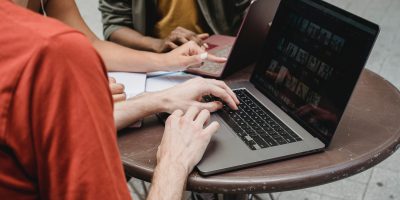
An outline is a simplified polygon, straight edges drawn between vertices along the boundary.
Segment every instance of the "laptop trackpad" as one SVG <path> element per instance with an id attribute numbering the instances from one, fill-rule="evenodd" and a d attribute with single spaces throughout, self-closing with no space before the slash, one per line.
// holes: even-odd
<path id="1" fill-rule="evenodd" d="M 221 118 L 216 117 L 213 115 L 210 121 L 218 121 L 221 126 L 217 132 L 212 138 L 202 159 L 198 165 L 199 170 L 203 172 L 219 170 L 228 168 L 232 166 L 240 166 L 243 162 L 247 162 L 251 160 L 257 160 L 258 154 L 248 148 L 245 143 L 242 142 L 225 123 Z"/>

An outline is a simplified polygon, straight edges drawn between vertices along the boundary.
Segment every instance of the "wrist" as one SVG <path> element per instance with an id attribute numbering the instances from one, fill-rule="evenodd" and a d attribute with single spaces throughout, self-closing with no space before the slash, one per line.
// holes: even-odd
<path id="1" fill-rule="evenodd" d="M 138 110 L 140 110 L 140 114 L 144 116 L 148 116 L 156 113 L 163 112 L 164 107 L 160 101 L 158 96 L 156 92 L 144 92 L 134 97 L 120 103 L 121 102 L 119 102 L 114 105 L 121 104 L 120 106 L 115 106 L 116 108 L 115 109 L 126 111 L 138 112 Z"/>
<path id="2" fill-rule="evenodd" d="M 159 159 L 156 168 L 163 171 L 168 171 L 169 174 L 175 174 L 176 177 L 181 178 L 185 180 L 192 170 L 189 166 L 181 162 L 179 162 L 179 159 L 176 159 L 168 156 L 164 156 Z"/>
<path id="3" fill-rule="evenodd" d="M 172 160 L 168 160 L 164 159 L 158 163 L 155 169 L 151 188 L 147 199 L 153 200 L 154 199 L 160 200 L 161 199 L 182 199 L 182 194 L 184 190 L 186 184 L 187 178 L 187 170 L 180 165 L 178 165 Z"/>
<path id="4" fill-rule="evenodd" d="M 166 95 L 161 94 L 159 94 L 163 92 L 146 92 L 142 94 L 145 98 L 147 103 L 147 113 L 150 115 L 163 112 L 167 112 L 165 110 L 167 106 L 166 106 L 164 102 L 165 97 L 164 96 Z"/>
<path id="5" fill-rule="evenodd" d="M 171 109 L 172 109 L 175 107 L 171 104 L 173 103 L 169 97 L 168 92 L 168 90 L 165 90 L 161 91 L 148 93 L 151 95 L 151 101 L 154 101 L 153 106 L 154 104 L 154 108 L 157 112 L 158 113 L 164 112 L 171 113 Z"/>
<path id="6" fill-rule="evenodd" d="M 151 46 L 150 44 L 151 51 L 152 51 L 156 53 L 162 53 L 162 48 L 164 41 L 161 39 L 153 38 L 149 38 L 150 42 L 151 40 Z"/>
<path id="7" fill-rule="evenodd" d="M 139 95 L 125 101 L 118 102 L 114 104 L 114 117 L 116 128 L 119 130 L 128 126 L 135 122 L 155 113 L 161 112 L 160 104 L 157 99 L 153 97 L 151 93 L 143 93 Z"/>
<path id="8" fill-rule="evenodd" d="M 148 53 L 152 54 L 151 60 L 152 66 L 155 69 L 151 71 L 171 71 L 171 70 L 167 68 L 171 66 L 170 62 L 171 63 L 170 59 L 168 56 L 169 53 L 156 53 L 150 52 Z"/>

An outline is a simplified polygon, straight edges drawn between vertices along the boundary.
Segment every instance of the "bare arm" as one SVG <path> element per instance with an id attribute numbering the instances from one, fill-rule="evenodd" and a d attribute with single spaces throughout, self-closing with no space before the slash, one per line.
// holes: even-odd
<path id="1" fill-rule="evenodd" d="M 161 45 L 162 41 L 161 39 L 145 36 L 138 32 L 133 29 L 131 29 L 126 27 L 122 27 L 118 29 L 111 33 L 109 40 L 118 44 L 134 49 L 148 51 L 157 52 L 161 52 L 159 49 Z"/>
<path id="2" fill-rule="evenodd" d="M 102 14 L 103 30 L 105 39 L 109 40 L 127 47 L 139 50 L 143 50 L 155 52 L 167 52 L 189 41 L 193 41 L 202 47 L 203 43 L 203 40 L 207 38 L 209 34 L 197 34 L 191 31 L 181 27 L 178 27 L 170 33 L 170 35 L 165 38 L 155 38 L 144 35 L 145 30 L 140 30 L 144 27 L 134 23 L 140 23 L 141 19 L 134 19 L 137 15 L 133 14 L 146 6 L 135 4 L 130 0 L 99 0 L 99 9 Z"/>
<path id="3" fill-rule="evenodd" d="M 94 47 L 102 57 L 109 71 L 127 71 L 144 72 L 161 70 L 165 62 L 164 57 L 153 53 L 137 51 L 105 41 L 99 40 L 95 35 L 88 27 L 83 20 L 75 3 L 73 0 L 50 0 L 46 6 L 47 14 L 51 17 L 55 18 L 74 28 L 78 29 L 88 37 Z"/>
<path id="4" fill-rule="evenodd" d="M 198 46 L 194 46 L 193 44 L 187 45 L 165 54 L 159 54 L 148 52 L 133 50 L 110 42 L 99 40 L 88 27 L 83 20 L 74 1 L 72 0 L 50 0 L 46 6 L 47 14 L 51 17 L 55 18 L 74 28 L 78 29 L 88 37 L 94 47 L 103 59 L 108 70 L 109 71 L 120 71 L 143 72 L 162 71 L 183 70 L 190 66 L 201 63 L 201 61 L 194 56 L 205 51 Z M 225 59 L 218 59 L 214 62 L 225 62 Z"/>
<path id="5" fill-rule="evenodd" d="M 188 42 L 193 41 L 197 43 L 198 45 L 207 47 L 207 44 L 203 43 L 204 39 L 208 38 L 209 34 L 196 34 L 191 31 L 181 27 L 178 27 L 170 33 L 170 35 L 166 38 L 162 39 L 145 36 L 138 32 L 133 29 L 125 27 L 121 27 L 111 33 L 109 40 L 127 47 L 135 49 L 142 50 L 150 51 L 159 53 L 171 51 L 179 46 Z"/>
<path id="6" fill-rule="evenodd" d="M 114 117 L 115 123 L 117 130 L 119 130 L 128 126 L 135 122 L 139 121 L 145 117 L 156 113 L 163 112 L 163 109 L 160 102 L 159 102 L 155 93 L 144 93 L 128 100 L 120 102 L 116 102 L 114 105 Z"/>
<path id="7" fill-rule="evenodd" d="M 157 152 L 157 164 L 155 171 L 150 192 L 147 199 L 154 200 L 181 199 L 183 190 L 184 190 L 187 176 L 193 169 L 195 165 L 199 162 L 203 155 L 212 136 L 219 127 L 218 122 L 213 122 L 207 126 L 204 125 L 209 119 L 211 113 L 207 110 L 200 110 L 196 107 L 190 107 L 185 114 L 180 110 L 175 111 L 168 119 L 165 124 L 165 131 L 160 145 Z"/>
<path id="8" fill-rule="evenodd" d="M 126 101 L 118 102 L 114 104 L 114 117 L 116 126 L 118 130 L 128 126 L 133 123 L 145 117 L 156 113 L 163 112 L 171 113 L 178 109 L 185 111 L 190 107 L 194 106 L 200 109 L 205 109 L 211 112 L 213 112 L 221 108 L 222 104 L 219 102 L 211 102 L 207 103 L 199 101 L 203 95 L 211 94 L 220 98 L 228 104 L 233 109 L 237 109 L 237 105 L 239 101 L 235 95 L 224 82 L 210 79 L 196 78 L 166 90 L 158 92 L 144 93 Z"/>
<path id="9" fill-rule="evenodd" d="M 157 164 L 153 177 L 151 189 L 147 198 L 149 200 L 163 200 L 161 199 L 170 200 L 175 199 L 177 200 L 182 199 L 182 194 L 185 188 L 186 180 L 188 175 L 184 167 L 170 160 L 165 160 Z"/>
<path id="10" fill-rule="evenodd" d="M 157 153 L 157 166 L 154 173 L 151 189 L 147 199 L 152 200 L 160 200 L 181 199 L 188 175 L 200 160 L 213 134 L 214 134 L 220 125 L 216 122 L 211 123 L 208 127 L 203 127 L 210 116 L 210 112 L 217 110 L 222 106 L 219 102 L 203 103 L 197 101 L 203 94 L 212 94 L 219 97 L 225 101 L 233 108 L 237 108 L 235 104 L 239 103 L 236 97 L 226 85 L 216 80 L 197 78 L 188 81 L 178 86 L 161 92 L 151 93 L 145 93 L 127 101 L 115 104 L 114 118 L 118 129 L 122 128 L 148 115 L 159 112 L 171 112 L 171 110 L 180 109 L 187 110 L 184 116 L 183 111 L 179 110 L 175 111 L 167 120 L 163 138 Z M 184 94 L 178 96 L 176 94 Z"/>

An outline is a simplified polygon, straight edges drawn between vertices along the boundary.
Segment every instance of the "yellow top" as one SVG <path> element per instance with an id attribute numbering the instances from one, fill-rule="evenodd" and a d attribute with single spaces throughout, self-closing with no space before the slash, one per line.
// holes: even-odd
<path id="1" fill-rule="evenodd" d="M 204 32 L 200 25 L 199 12 L 196 4 L 196 0 L 158 0 L 158 11 L 161 17 L 159 21 L 155 24 L 154 31 L 154 35 L 159 38 L 166 38 L 176 27 L 180 26 L 196 33 L 202 33 Z"/>

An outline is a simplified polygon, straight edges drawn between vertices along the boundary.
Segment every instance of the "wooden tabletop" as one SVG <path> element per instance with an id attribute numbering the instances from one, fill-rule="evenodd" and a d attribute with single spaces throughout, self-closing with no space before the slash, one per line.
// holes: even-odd
<path id="1" fill-rule="evenodd" d="M 187 189 L 193 191 L 223 193 L 252 193 L 284 191 L 304 188 L 323 184 L 345 178 L 363 171 L 377 164 L 395 152 L 400 145 L 400 93 L 395 87 L 378 75 L 368 70 L 364 70 L 341 122 L 329 147 L 325 152 L 277 162 L 206 177 L 201 176 L 195 171 L 188 177 Z M 153 116 L 145 119 L 143 127 L 139 129 L 126 129 L 119 133 L 118 142 L 125 171 L 128 176 L 135 177 L 150 182 L 156 162 L 156 151 L 162 137 L 163 125 Z M 228 78 L 229 81 L 247 79 L 252 69 L 246 69 Z"/>

